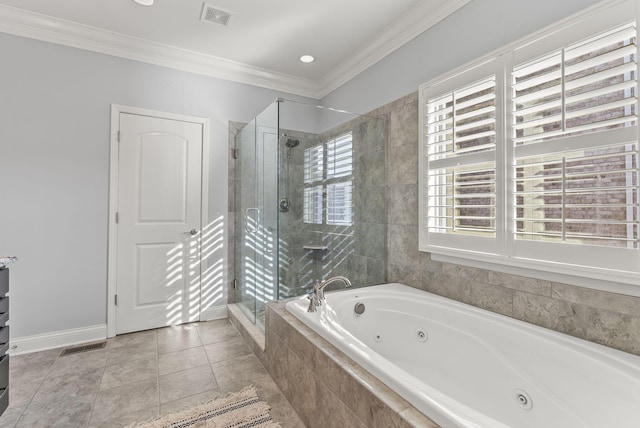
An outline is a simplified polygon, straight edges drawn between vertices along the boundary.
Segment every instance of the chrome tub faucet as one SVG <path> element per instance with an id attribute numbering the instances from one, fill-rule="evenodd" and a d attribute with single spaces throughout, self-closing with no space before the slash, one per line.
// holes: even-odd
<path id="1" fill-rule="evenodd" d="M 308 309 L 308 312 L 316 312 L 318 306 L 321 306 L 323 301 L 325 300 L 324 291 L 323 291 L 326 286 L 336 281 L 343 281 L 347 288 L 352 286 L 352 285 L 349 279 L 343 276 L 335 276 L 325 280 L 321 282 L 316 280 L 313 287 L 313 291 L 309 293 L 307 297 L 310 301 Z"/>

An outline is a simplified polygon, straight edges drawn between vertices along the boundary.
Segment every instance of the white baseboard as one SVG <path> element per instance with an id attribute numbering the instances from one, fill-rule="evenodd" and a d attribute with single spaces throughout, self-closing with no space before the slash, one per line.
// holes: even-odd
<path id="1" fill-rule="evenodd" d="M 208 321 L 220 319 L 224 319 L 228 317 L 228 310 L 226 305 L 222 306 L 214 306 L 206 309 L 201 312 L 201 321 Z"/>
<path id="2" fill-rule="evenodd" d="M 10 346 L 9 353 L 12 355 L 17 355 L 40 351 L 73 345 L 81 343 L 103 340 L 107 337 L 107 325 L 96 325 L 87 327 L 65 330 L 30 336 L 19 337 L 10 339 Z"/>
<path id="3" fill-rule="evenodd" d="M 12 355 L 18 355 L 51 349 L 69 346 L 82 343 L 103 340 L 107 338 L 107 325 L 97 325 L 86 327 L 53 332 L 37 335 L 11 338 L 9 353 Z M 228 311 L 226 306 L 213 306 L 201 312 L 201 321 L 208 321 L 220 319 L 224 319 L 228 317 Z"/>

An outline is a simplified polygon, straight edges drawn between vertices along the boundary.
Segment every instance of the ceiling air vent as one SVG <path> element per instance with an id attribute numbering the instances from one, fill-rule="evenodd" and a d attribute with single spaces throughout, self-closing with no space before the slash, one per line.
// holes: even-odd
<path id="1" fill-rule="evenodd" d="M 203 21 L 222 25 L 227 26 L 229 21 L 231 17 L 231 13 L 221 10 L 206 3 L 203 3 L 203 8 L 200 19 Z"/>

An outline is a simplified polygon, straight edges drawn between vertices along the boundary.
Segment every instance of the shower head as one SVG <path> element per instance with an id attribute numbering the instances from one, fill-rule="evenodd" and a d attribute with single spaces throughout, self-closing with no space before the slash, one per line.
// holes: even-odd
<path id="1" fill-rule="evenodd" d="M 285 144 L 287 146 L 285 147 L 292 148 L 297 147 L 300 143 L 300 141 L 296 139 L 288 138 Z"/>

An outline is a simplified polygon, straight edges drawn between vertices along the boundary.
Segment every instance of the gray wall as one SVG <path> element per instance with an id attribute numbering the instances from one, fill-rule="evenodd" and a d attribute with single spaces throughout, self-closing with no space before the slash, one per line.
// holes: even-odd
<path id="1" fill-rule="evenodd" d="M 365 113 L 415 91 L 419 85 L 540 29 L 598 2 L 594 0 L 539 0 L 535 1 L 519 0 L 473 0 L 461 9 L 343 85 L 321 100 L 323 105 L 334 106 L 357 113 Z"/>
<path id="2" fill-rule="evenodd" d="M 109 169 L 110 107 L 112 103 L 210 118 L 211 127 L 210 192 L 210 219 L 227 215 L 227 157 L 229 120 L 247 121 L 282 94 L 272 91 L 38 41 L 0 34 L 1 65 L 0 70 L 0 183 L 0 255 L 18 255 L 19 262 L 11 266 L 11 334 L 13 338 L 105 324 L 107 301 L 107 232 Z M 226 299 L 222 298 L 215 304 L 226 304 Z"/>

